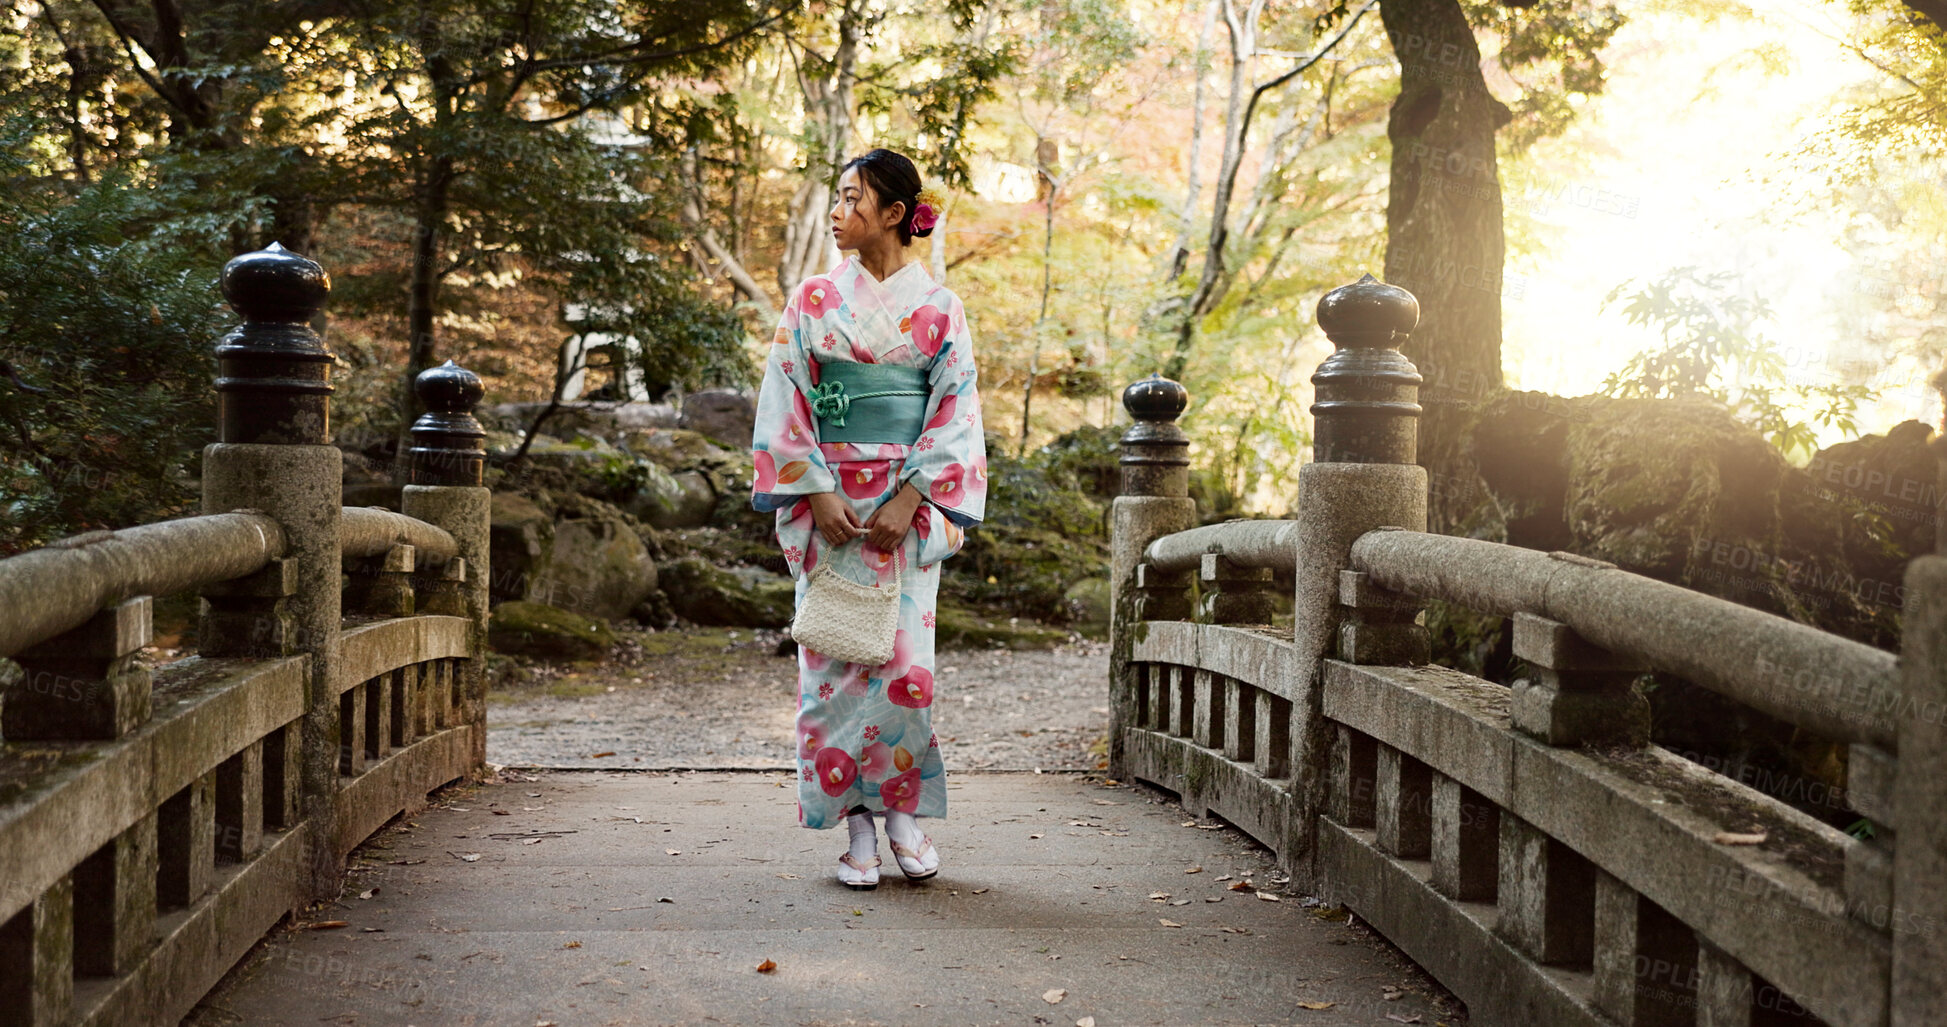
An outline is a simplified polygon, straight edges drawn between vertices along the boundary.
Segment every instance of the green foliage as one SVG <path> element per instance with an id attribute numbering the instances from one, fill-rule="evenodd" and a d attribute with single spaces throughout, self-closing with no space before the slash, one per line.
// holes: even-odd
<path id="1" fill-rule="evenodd" d="M 1618 306 L 1629 323 L 1655 329 L 1662 339 L 1662 347 L 1640 351 L 1604 380 L 1603 392 L 1627 398 L 1708 397 L 1732 409 L 1788 457 L 1814 453 L 1819 442 L 1812 421 L 1857 436 L 1856 412 L 1859 402 L 1872 395 L 1867 387 L 1847 384 L 1788 385 L 1783 357 L 1760 329 L 1772 312 L 1764 298 L 1736 293 L 1734 276 L 1727 272 L 1702 273 L 1696 267 L 1678 267 L 1649 282 L 1624 281 L 1608 294 L 1604 306 Z M 1811 421 L 1800 419 L 1795 408 L 1809 408 Z"/>
<path id="2" fill-rule="evenodd" d="M 0 192 L 0 358 L 18 379 L 0 376 L 0 554 L 20 551 L 78 531 L 120 527 L 191 510 L 195 456 L 214 434 L 213 344 L 230 320 L 215 289 L 229 234 L 257 208 L 249 201 L 162 173 L 141 178 L 119 172 L 73 190 L 45 187 Z M 0 124 L 0 178 L 16 180 L 29 169 L 31 126 L 14 119 Z"/>
<path id="3" fill-rule="evenodd" d="M 989 436 L 988 445 L 990 493 L 999 500 L 988 508 L 986 520 L 969 530 L 963 551 L 946 564 L 941 586 L 943 594 L 966 604 L 1002 610 L 1015 615 L 1063 624 L 1073 618 L 1065 594 L 1076 581 L 1099 574 L 1108 557 L 1106 504 L 1083 493 L 1073 484 L 1086 475 L 1079 454 L 1087 445 L 1039 451 L 1024 461 L 1011 458 L 1000 439 Z"/>

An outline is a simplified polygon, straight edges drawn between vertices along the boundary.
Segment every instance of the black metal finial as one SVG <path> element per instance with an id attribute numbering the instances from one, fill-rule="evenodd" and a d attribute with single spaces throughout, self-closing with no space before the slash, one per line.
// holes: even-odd
<path id="1" fill-rule="evenodd" d="M 1328 292 L 1317 305 L 1317 321 L 1336 348 L 1310 379 L 1316 388 L 1314 459 L 1320 462 L 1411 463 L 1416 459 L 1418 419 L 1422 411 L 1417 395 L 1424 378 L 1398 349 L 1419 321 L 1419 303 L 1411 293 L 1366 274 L 1357 282 Z"/>
<path id="2" fill-rule="evenodd" d="M 1121 391 L 1121 406 L 1135 421 L 1121 439 L 1125 442 L 1144 442 L 1184 437 L 1184 430 L 1176 426 L 1176 420 L 1190 404 L 1190 392 L 1182 384 L 1155 373 L 1130 383 L 1129 387 Z"/>
<path id="3" fill-rule="evenodd" d="M 330 290 L 330 279 L 320 264 L 273 243 L 266 249 L 237 256 L 222 271 L 222 291 L 227 301 L 245 320 L 217 344 L 220 441 L 233 443 L 288 444 L 326 444 L 330 442 L 329 409 L 331 355 L 308 322 L 322 309 Z"/>
<path id="4" fill-rule="evenodd" d="M 480 377 L 450 361 L 422 372 L 415 380 L 414 391 L 427 410 L 411 427 L 411 483 L 421 485 L 480 485 L 483 481 L 486 433 L 472 413 L 485 393 Z"/>
<path id="5" fill-rule="evenodd" d="M 1127 496 L 1179 496 L 1187 494 L 1188 438 L 1175 421 L 1187 406 L 1188 392 L 1179 382 L 1154 374 L 1130 384 L 1123 392 L 1122 403 L 1134 420 L 1120 440 L 1121 494 Z"/>

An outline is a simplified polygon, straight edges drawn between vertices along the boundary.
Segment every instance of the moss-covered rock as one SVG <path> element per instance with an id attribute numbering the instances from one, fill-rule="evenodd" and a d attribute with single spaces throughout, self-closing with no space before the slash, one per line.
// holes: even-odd
<path id="1" fill-rule="evenodd" d="M 490 511 L 490 596 L 496 599 L 523 599 L 527 597 L 529 583 L 548 561 L 554 537 L 553 512 L 544 509 L 531 497 L 508 491 L 494 491 Z"/>
<path id="2" fill-rule="evenodd" d="M 1108 561 L 1106 507 L 1075 488 L 1064 486 L 1035 464 L 1013 460 L 997 442 L 989 445 L 990 503 L 985 521 L 969 530 L 963 550 L 944 564 L 941 587 L 942 595 L 965 606 L 1002 611 L 1012 616 L 1060 624 L 1069 622 L 1074 614 L 1067 600 L 1068 589 L 1078 581 L 1100 573 Z"/>
<path id="3" fill-rule="evenodd" d="M 675 614 L 699 625 L 739 626 L 780 628 L 789 625 L 793 615 L 795 586 L 792 579 L 755 567 L 720 568 L 693 554 L 667 563 L 661 570 L 662 591 Z"/>
<path id="4" fill-rule="evenodd" d="M 1072 613 L 1072 623 L 1076 631 L 1090 638 L 1106 638 L 1109 632 L 1112 594 L 1111 584 L 1106 576 L 1091 576 L 1080 580 L 1070 586 L 1065 596 Z"/>
<path id="5" fill-rule="evenodd" d="M 935 645 L 937 649 L 981 649 L 1002 648 L 1018 650 L 1042 650 L 1054 648 L 1070 640 L 1069 632 L 1023 618 L 990 616 L 952 604 L 942 603 L 938 606 Z"/>
<path id="6" fill-rule="evenodd" d="M 666 530 L 703 527 L 711 522 L 717 503 L 717 496 L 708 479 L 703 473 L 693 470 L 671 472 L 654 463 L 644 462 L 639 465 L 639 485 L 618 504 L 627 512 L 658 529 Z"/>
<path id="7" fill-rule="evenodd" d="M 493 609 L 489 623 L 489 643 L 496 652 L 554 659 L 593 660 L 605 657 L 616 639 L 607 622 L 536 602 L 515 600 L 501 603 Z"/>

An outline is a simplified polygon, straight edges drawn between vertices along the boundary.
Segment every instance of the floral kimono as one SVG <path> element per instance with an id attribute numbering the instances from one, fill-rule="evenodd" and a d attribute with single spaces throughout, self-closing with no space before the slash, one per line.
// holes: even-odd
<path id="1" fill-rule="evenodd" d="M 803 282 L 785 308 L 770 348 L 753 437 L 753 508 L 776 513 L 778 539 L 802 600 L 810 572 L 825 558 L 846 577 L 859 582 L 900 583 L 900 605 L 894 657 L 880 667 L 845 663 L 799 647 L 799 703 L 796 724 L 800 822 L 810 828 L 835 827 L 854 806 L 941 818 L 947 812 L 944 767 L 933 728 L 936 604 L 941 561 L 961 549 L 965 528 L 983 517 L 987 481 L 984 436 L 970 335 L 961 301 L 913 260 L 880 282 L 850 256 L 830 272 Z M 844 362 L 905 366 L 923 370 L 927 383 L 924 428 L 910 444 L 821 442 L 812 402 L 825 367 Z M 924 495 L 898 553 L 883 551 L 863 537 L 832 548 L 818 534 L 807 495 L 837 491 L 863 522 L 909 481 Z"/>

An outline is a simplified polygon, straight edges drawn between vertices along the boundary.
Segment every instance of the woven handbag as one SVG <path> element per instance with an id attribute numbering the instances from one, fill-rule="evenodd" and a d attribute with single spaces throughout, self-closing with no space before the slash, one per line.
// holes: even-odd
<path id="1" fill-rule="evenodd" d="M 896 559 L 896 577 L 892 587 L 858 583 L 838 573 L 829 554 L 814 570 L 792 622 L 791 635 L 803 647 L 843 662 L 877 666 L 893 659 L 901 588 Z"/>

